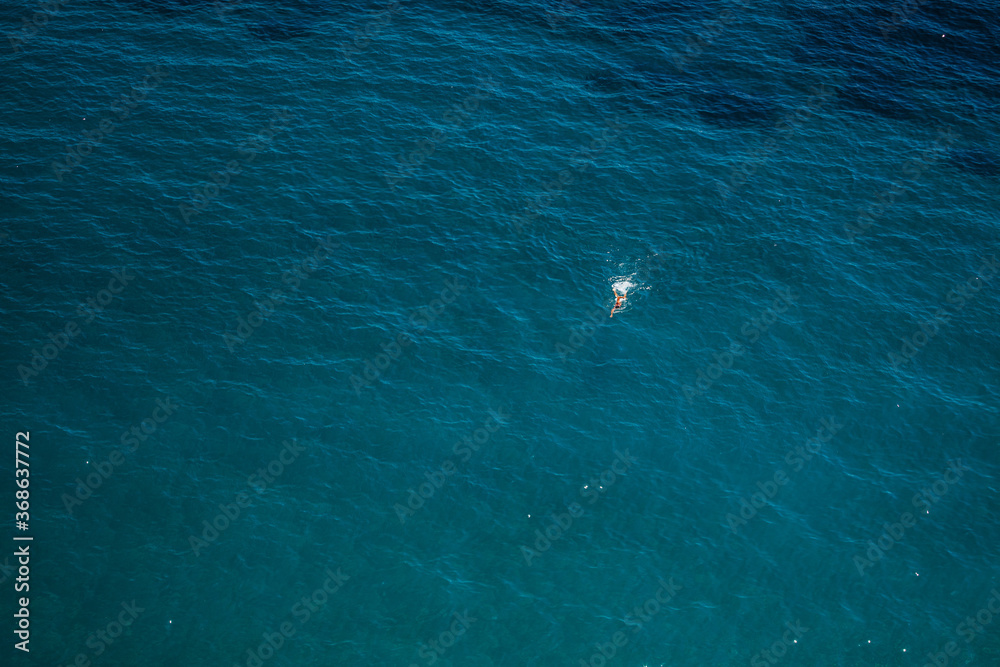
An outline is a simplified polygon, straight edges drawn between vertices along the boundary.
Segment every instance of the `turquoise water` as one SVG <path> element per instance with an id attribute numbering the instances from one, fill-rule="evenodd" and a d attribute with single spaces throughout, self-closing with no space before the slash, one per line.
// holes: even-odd
<path id="1" fill-rule="evenodd" d="M 4 422 L 11 451 L 18 431 L 30 431 L 30 530 L 30 551 L 30 654 L 18 650 L 9 614 L 3 665 L 302 665 L 639 666 L 1000 664 L 1000 586 L 998 252 L 1000 27 L 992 4 L 937 2 L 916 5 L 636 2 L 201 3 L 178 2 L 11 3 L 3 8 L 3 214 Z M 5 610 L 17 610 L 13 555 L 0 572 Z M 12 458 L 3 458 L 4 489 L 15 492 Z"/>

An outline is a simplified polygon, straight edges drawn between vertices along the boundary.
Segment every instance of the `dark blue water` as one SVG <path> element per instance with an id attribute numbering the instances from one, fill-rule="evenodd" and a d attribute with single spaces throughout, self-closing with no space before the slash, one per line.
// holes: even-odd
<path id="1" fill-rule="evenodd" d="M 6 4 L 2 7 L 2 184 L 3 460 L 7 538 L 30 536 L 29 591 L 15 592 L 18 540 L 2 551 L 3 665 L 737 666 L 1000 665 L 1000 411 L 1000 252 L 1000 30 L 995 3 L 564 2 L 98 1 Z M 15 525 L 15 434 L 30 431 L 30 518 L 26 531 Z M 30 596 L 30 654 L 16 648 L 18 600 Z"/>

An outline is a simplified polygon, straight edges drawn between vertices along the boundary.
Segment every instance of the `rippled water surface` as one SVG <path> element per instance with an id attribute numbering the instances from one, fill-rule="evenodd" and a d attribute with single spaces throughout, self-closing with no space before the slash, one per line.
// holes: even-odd
<path id="1" fill-rule="evenodd" d="M 30 537 L 30 654 L 14 649 L 15 556 L 2 561 L 6 665 L 192 665 L 783 666 L 1000 665 L 1000 485 L 998 196 L 1000 192 L 1000 28 L 994 3 L 936 1 L 919 4 L 786 2 L 407 0 L 401 2 L 108 0 L 42 4 L 17 1 L 3 6 L 0 235 L 6 447 L 0 471 L 13 495 L 15 433 L 30 431 L 30 528 L 7 534 Z"/>

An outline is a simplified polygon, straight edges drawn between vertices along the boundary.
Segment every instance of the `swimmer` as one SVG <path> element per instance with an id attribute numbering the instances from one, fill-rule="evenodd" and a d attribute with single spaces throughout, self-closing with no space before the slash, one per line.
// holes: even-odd
<path id="1" fill-rule="evenodd" d="M 614 313 L 620 308 L 626 297 L 626 293 L 622 292 L 620 295 L 613 287 L 613 291 L 616 297 L 616 301 L 609 317 L 613 317 Z"/>

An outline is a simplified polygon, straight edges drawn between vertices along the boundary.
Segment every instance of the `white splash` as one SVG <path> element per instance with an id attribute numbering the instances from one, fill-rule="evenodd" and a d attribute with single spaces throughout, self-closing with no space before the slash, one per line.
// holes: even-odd
<path id="1" fill-rule="evenodd" d="M 623 280 L 620 280 L 612 284 L 612 287 L 616 294 L 626 294 L 635 287 L 634 283 L 627 279 Z"/>

